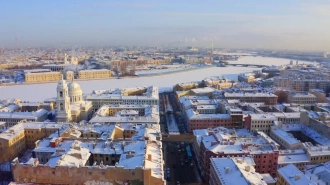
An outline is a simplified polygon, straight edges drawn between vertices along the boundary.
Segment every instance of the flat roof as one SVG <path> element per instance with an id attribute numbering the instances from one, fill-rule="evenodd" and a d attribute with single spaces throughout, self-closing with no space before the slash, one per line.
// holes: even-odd
<path id="1" fill-rule="evenodd" d="M 231 115 L 229 114 L 200 114 L 192 109 L 187 109 L 186 112 L 187 117 L 190 119 L 230 119 L 231 117 Z"/>
<path id="2" fill-rule="evenodd" d="M 287 154 L 282 154 L 278 156 L 278 164 L 284 164 L 301 163 L 309 163 L 310 161 L 306 153 L 302 154 L 298 153 L 299 154 L 289 153 Z"/>
<path id="3" fill-rule="evenodd" d="M 279 128 L 275 128 L 273 127 L 271 131 L 272 133 L 276 135 L 280 138 L 288 143 L 288 144 L 292 145 L 300 143 L 300 141 L 296 139 L 293 135 Z"/>
<path id="4" fill-rule="evenodd" d="M 278 173 L 280 173 L 285 180 L 291 185 L 308 185 L 315 184 L 310 180 L 296 167 L 292 164 L 289 164 L 285 166 L 279 169 L 278 168 Z M 300 178 L 295 178 L 298 177 Z"/>
<path id="5" fill-rule="evenodd" d="M 262 180 L 262 176 L 258 173 L 257 173 L 252 165 L 254 165 L 254 163 L 253 158 L 249 157 L 244 157 L 246 158 L 210 158 L 211 164 L 215 170 L 219 180 L 220 180 L 221 184 L 231 184 L 248 185 L 252 184 L 261 185 L 266 185 L 266 182 Z M 245 170 L 246 166 L 250 166 L 250 170 L 248 171 Z M 234 161 L 237 160 L 237 162 Z"/>

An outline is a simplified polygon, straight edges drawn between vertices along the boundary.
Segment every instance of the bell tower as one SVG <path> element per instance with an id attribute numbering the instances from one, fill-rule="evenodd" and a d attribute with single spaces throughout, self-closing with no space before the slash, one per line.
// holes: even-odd
<path id="1" fill-rule="evenodd" d="M 56 115 L 57 122 L 70 122 L 72 118 L 71 115 L 70 103 L 70 99 L 68 93 L 68 87 L 66 82 L 63 78 L 63 74 L 62 76 L 62 79 L 58 82 L 57 89 L 57 106 L 56 104 L 57 110 L 57 117 Z"/>

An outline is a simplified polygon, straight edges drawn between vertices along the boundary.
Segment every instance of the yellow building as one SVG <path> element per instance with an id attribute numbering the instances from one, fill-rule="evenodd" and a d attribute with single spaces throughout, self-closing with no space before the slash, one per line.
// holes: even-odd
<path id="1" fill-rule="evenodd" d="M 303 143 L 305 149 L 308 157 L 310 161 L 310 164 L 315 165 L 315 164 L 319 164 L 327 162 L 330 160 L 330 147 L 328 146 L 314 146 L 310 143 Z"/>
<path id="2" fill-rule="evenodd" d="M 110 78 L 111 76 L 111 71 L 106 69 L 101 69 L 99 70 L 82 70 L 78 72 L 78 78 L 81 79 L 85 79 L 102 78 Z"/>
<path id="3" fill-rule="evenodd" d="M 32 72 L 29 72 L 25 73 L 25 82 L 29 83 L 34 82 L 42 82 L 55 81 L 59 81 L 61 78 L 61 73 L 59 72 L 38 72 L 36 73 Z"/>
<path id="4" fill-rule="evenodd" d="M 55 132 L 59 132 L 59 134 L 63 133 L 69 129 L 69 124 L 63 124 L 47 123 L 39 122 L 29 123 L 21 122 L 0 134 L 0 163 L 3 162 L 12 160 L 16 157 L 24 153 L 26 149 L 34 149 L 36 141 L 41 139 L 54 133 Z"/>
<path id="5" fill-rule="evenodd" d="M 74 78 L 74 72 L 72 71 L 67 71 L 65 74 L 65 79 L 69 81 L 72 81 Z"/>

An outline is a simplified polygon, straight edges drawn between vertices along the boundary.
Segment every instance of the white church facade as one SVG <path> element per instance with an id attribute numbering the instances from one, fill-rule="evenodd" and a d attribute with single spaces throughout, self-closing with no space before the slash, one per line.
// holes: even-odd
<path id="1" fill-rule="evenodd" d="M 81 88 L 79 84 L 73 81 L 67 84 L 63 77 L 62 78 L 58 83 L 57 88 L 57 95 L 56 106 L 57 104 L 56 113 L 56 118 L 57 122 L 79 122 L 83 120 L 87 120 L 87 121 L 91 118 L 92 114 L 92 102 L 90 101 L 84 101 L 82 96 L 82 92 Z"/>

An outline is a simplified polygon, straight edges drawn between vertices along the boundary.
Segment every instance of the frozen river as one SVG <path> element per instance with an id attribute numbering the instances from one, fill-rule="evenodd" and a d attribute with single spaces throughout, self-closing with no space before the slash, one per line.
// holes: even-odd
<path id="1" fill-rule="evenodd" d="M 210 76 L 216 76 L 223 75 L 230 79 L 237 79 L 237 74 L 246 72 L 250 72 L 253 70 L 259 70 L 262 68 L 248 67 L 235 67 L 232 66 L 228 67 L 213 67 L 192 71 L 171 74 L 159 76 L 141 77 L 134 78 L 112 79 L 97 80 L 81 81 L 77 81 L 80 85 L 84 93 L 90 93 L 94 90 L 117 88 L 133 87 L 138 86 L 145 86 L 154 85 L 159 87 L 162 89 L 170 88 L 174 85 L 178 83 L 194 81 L 198 81 Z M 0 99 L 15 98 L 20 99 L 24 101 L 43 101 L 48 98 L 55 97 L 56 95 L 56 87 L 57 83 L 46 83 L 42 84 L 19 85 L 11 86 L 0 86 Z M 244 57 L 239 60 L 239 63 L 248 63 L 272 65 L 278 65 L 289 64 L 289 59 L 270 58 L 262 57 Z"/>

